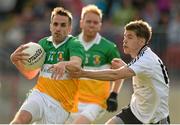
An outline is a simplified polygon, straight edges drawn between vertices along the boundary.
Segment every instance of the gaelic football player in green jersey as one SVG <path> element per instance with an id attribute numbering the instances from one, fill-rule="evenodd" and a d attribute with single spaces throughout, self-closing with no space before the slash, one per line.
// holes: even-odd
<path id="1" fill-rule="evenodd" d="M 27 54 L 21 52 L 26 48 L 22 45 L 15 50 L 11 55 L 11 61 L 23 75 L 29 79 L 33 78 L 39 73 L 37 84 L 33 88 L 31 93 L 23 104 L 19 110 L 11 123 L 14 124 L 25 124 L 29 123 L 48 124 L 63 124 L 68 118 L 70 112 L 77 112 L 78 92 L 78 87 L 79 83 L 77 79 L 72 79 L 68 77 L 65 68 L 67 64 L 71 64 L 75 66 L 80 68 L 83 63 L 85 56 L 83 47 L 78 40 L 78 39 L 70 35 L 71 30 L 72 16 L 70 12 L 61 7 L 57 7 L 52 11 L 50 25 L 51 36 L 47 37 L 41 39 L 38 43 L 42 46 L 46 53 L 46 58 L 44 64 L 41 69 L 33 71 L 28 71 L 24 68 L 22 64 L 27 58 Z"/>
<path id="2" fill-rule="evenodd" d="M 80 26 L 80 27 L 82 31 L 78 37 L 78 38 L 85 49 L 86 58 L 84 68 L 87 69 L 97 70 L 100 69 L 107 69 L 111 68 L 111 61 L 115 58 L 120 58 L 120 55 L 116 46 L 114 43 L 101 36 L 99 32 L 101 28 L 102 22 L 102 13 L 100 9 L 96 6 L 94 5 L 88 5 L 84 7 L 83 7 L 81 15 Z M 83 124 L 84 123 L 89 124 L 93 122 L 99 116 L 103 114 L 106 110 L 110 112 L 116 111 L 118 106 L 117 97 L 118 92 L 121 84 L 121 81 L 116 81 L 117 84 L 110 84 L 110 81 L 104 81 L 89 79 L 80 79 L 79 99 L 78 108 L 79 109 L 78 113 L 73 113 L 72 116 L 71 114 L 73 123 L 79 124 Z"/>

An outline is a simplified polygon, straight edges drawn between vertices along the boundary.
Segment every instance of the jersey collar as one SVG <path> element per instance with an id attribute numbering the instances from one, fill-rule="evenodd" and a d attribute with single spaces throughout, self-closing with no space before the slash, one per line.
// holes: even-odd
<path id="1" fill-rule="evenodd" d="M 149 48 L 147 47 L 149 46 L 145 45 L 139 50 L 138 55 L 139 55 L 143 53 L 145 53 L 143 52 Z"/>
<path id="2" fill-rule="evenodd" d="M 62 45 L 66 42 L 68 41 L 68 39 L 73 35 L 68 35 L 63 42 L 60 43 L 56 45 L 53 41 L 53 40 L 52 36 L 50 36 L 46 39 L 51 42 L 52 42 L 53 45 L 56 49 Z"/>
<path id="3" fill-rule="evenodd" d="M 87 42 L 84 41 L 83 36 L 83 31 L 80 35 L 79 33 L 78 39 L 79 39 L 81 43 L 84 47 L 86 51 L 91 48 L 94 44 L 99 44 L 101 39 L 101 35 L 98 33 L 97 33 L 95 38 L 91 41 L 87 43 Z"/>

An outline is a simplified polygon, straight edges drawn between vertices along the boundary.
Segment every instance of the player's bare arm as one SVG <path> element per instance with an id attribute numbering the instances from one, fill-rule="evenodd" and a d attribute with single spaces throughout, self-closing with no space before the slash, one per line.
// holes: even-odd
<path id="1" fill-rule="evenodd" d="M 31 79 L 35 77 L 38 73 L 40 69 L 35 70 L 31 71 L 27 70 L 23 67 L 24 62 L 27 61 L 27 57 L 29 56 L 28 54 L 23 52 L 23 50 L 24 50 L 29 47 L 27 46 L 22 45 L 20 46 L 12 53 L 10 57 L 11 61 L 17 68 L 21 73 L 22 74 L 28 79 Z"/>
<path id="2" fill-rule="evenodd" d="M 109 69 L 94 71 L 96 70 L 85 70 L 81 68 L 76 67 L 72 65 L 68 65 L 67 69 L 71 77 L 77 78 L 82 77 L 84 77 L 94 79 L 107 81 L 108 80 L 112 81 L 120 79 L 125 79 L 130 77 L 135 76 L 135 75 L 134 71 L 129 68 L 126 66 L 120 67 L 122 68 L 114 69 Z"/>
<path id="3" fill-rule="evenodd" d="M 109 69 L 96 71 L 90 70 L 92 71 L 88 70 L 82 70 L 81 75 L 81 77 L 85 77 L 99 80 L 108 80 L 112 81 L 120 79 L 124 79 L 129 78 L 135 75 L 135 74 L 131 69 L 126 66 L 122 67 L 118 69 Z"/>

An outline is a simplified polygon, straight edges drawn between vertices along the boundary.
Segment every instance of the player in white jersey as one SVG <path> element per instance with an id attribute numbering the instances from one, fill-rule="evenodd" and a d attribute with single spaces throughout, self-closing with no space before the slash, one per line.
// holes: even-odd
<path id="1" fill-rule="evenodd" d="M 152 32 L 151 28 L 148 23 L 141 20 L 137 21 L 133 21 L 129 23 L 125 26 L 123 45 L 124 53 L 129 55 L 134 59 L 127 65 L 121 60 L 114 60 L 112 64 L 121 68 L 117 69 L 113 69 L 94 71 L 78 69 L 72 66 L 68 69 L 71 73 L 71 77 L 86 77 L 101 80 L 111 80 L 124 79 L 132 77 L 133 81 L 133 89 L 134 91 L 131 98 L 130 105 L 125 108 L 118 114 L 112 118 L 106 123 L 111 124 L 140 124 L 147 123 L 147 124 L 151 123 L 155 124 L 159 123 L 166 124 L 170 123 L 169 114 L 168 98 L 169 96 L 169 80 L 166 68 L 160 58 L 147 46 L 151 38 Z"/>

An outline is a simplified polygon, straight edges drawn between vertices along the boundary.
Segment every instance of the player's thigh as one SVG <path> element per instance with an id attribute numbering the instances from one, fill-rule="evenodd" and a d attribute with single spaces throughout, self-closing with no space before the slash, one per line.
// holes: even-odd
<path id="1" fill-rule="evenodd" d="M 21 110 L 29 111 L 32 116 L 32 118 L 31 123 L 40 124 L 62 124 L 66 121 L 69 116 L 69 112 L 68 112 L 55 100 L 51 97 L 45 94 L 40 92 L 37 90 L 33 90 L 32 92 L 24 103 L 20 109 Z"/>
<path id="2" fill-rule="evenodd" d="M 64 109 L 60 103 L 51 97 L 43 93 L 40 93 L 42 98 L 43 98 L 44 103 L 43 106 L 44 113 L 43 116 L 46 121 L 45 120 L 45 124 L 64 124 L 66 120 L 67 120 L 69 116 L 69 112 L 68 112 Z"/>
<path id="3" fill-rule="evenodd" d="M 104 109 L 100 106 L 98 104 L 92 103 L 79 103 L 78 107 L 79 111 L 79 115 L 81 115 L 85 117 L 91 121 L 91 122 L 95 121 L 95 119 L 99 118 L 101 116 L 105 113 L 105 109 Z"/>
<path id="4" fill-rule="evenodd" d="M 42 104 L 42 100 L 35 92 L 31 92 L 25 101 L 22 105 L 15 117 L 13 121 L 15 121 L 15 120 L 20 122 L 23 123 L 34 123 L 32 122 L 36 121 L 42 117 L 42 110 L 41 106 Z"/>
<path id="5" fill-rule="evenodd" d="M 31 119 L 30 123 L 37 123 L 35 122 L 40 123 L 38 122 L 43 123 L 42 118 L 44 113 L 43 108 L 43 100 L 41 96 L 36 91 L 32 91 L 29 95 L 28 97 L 25 101 L 21 107 L 19 111 L 21 111 L 19 112 L 25 111 L 30 113 L 32 118 Z"/>
<path id="6" fill-rule="evenodd" d="M 61 105 L 57 105 L 52 102 L 49 101 L 49 103 L 46 99 L 46 104 L 47 104 L 44 110 L 44 116 L 46 120 L 46 123 L 49 124 L 64 124 L 66 120 L 67 120 L 69 116 L 69 112 L 66 111 Z"/>

